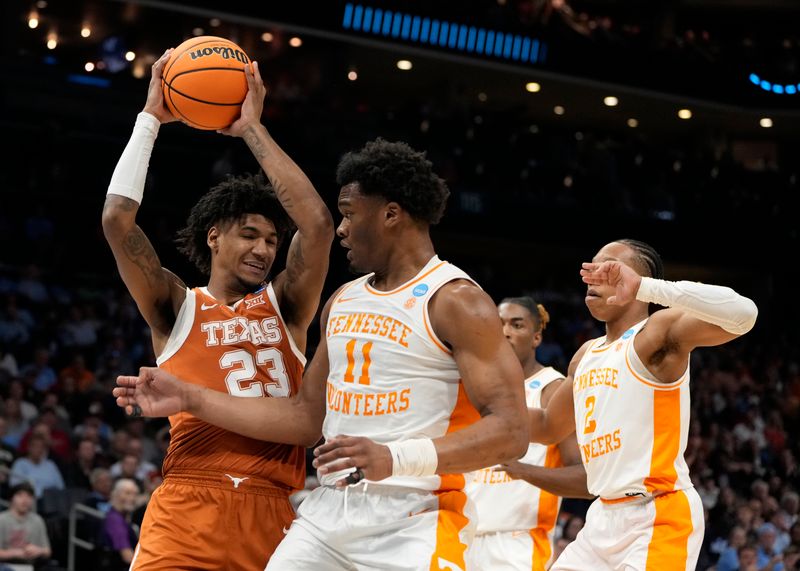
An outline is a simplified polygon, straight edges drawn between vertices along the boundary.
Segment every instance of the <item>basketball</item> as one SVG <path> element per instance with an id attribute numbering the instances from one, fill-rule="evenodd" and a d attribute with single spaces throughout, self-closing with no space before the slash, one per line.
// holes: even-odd
<path id="1" fill-rule="evenodd" d="M 175 49 L 164 67 L 162 82 L 166 106 L 175 117 L 192 127 L 204 130 L 224 129 L 234 122 L 240 113 L 240 108 L 248 90 L 244 68 L 250 61 L 244 51 L 236 44 L 224 38 L 212 36 L 199 36 L 183 42 Z"/>

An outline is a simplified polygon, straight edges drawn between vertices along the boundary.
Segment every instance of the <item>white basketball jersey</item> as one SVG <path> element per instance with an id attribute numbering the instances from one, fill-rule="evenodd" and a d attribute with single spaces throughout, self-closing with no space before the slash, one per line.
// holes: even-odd
<path id="1" fill-rule="evenodd" d="M 338 435 L 363 436 L 382 444 L 423 437 L 436 438 L 475 422 L 480 416 L 466 397 L 457 366 L 451 352 L 431 329 L 427 303 L 441 286 L 456 279 L 473 280 L 460 269 L 434 256 L 416 276 L 402 286 L 390 291 L 379 291 L 369 285 L 372 273 L 347 284 L 331 304 L 326 331 L 329 366 L 327 389 L 327 410 L 322 433 L 326 440 Z M 461 489 L 464 484 L 463 474 L 424 477 L 391 477 L 379 483 L 387 485 L 413 487 L 426 490 Z M 321 476 L 322 484 L 330 484 L 341 478 L 343 472 Z"/>
<path id="2" fill-rule="evenodd" d="M 597 338 L 589 347 L 579 363 L 574 375 L 573 390 L 577 438 L 587 475 L 588 490 L 606 500 L 620 500 L 651 496 L 692 486 L 684 456 L 688 437 L 690 406 L 688 359 L 685 375 L 673 383 L 660 383 L 644 366 L 634 348 L 635 335 L 647 324 L 646 319 L 626 331 L 618 340 L 606 344 L 606 337 Z"/>
<path id="3" fill-rule="evenodd" d="M 478 516 L 477 533 L 530 530 L 539 527 L 548 531 L 550 536 L 555 526 L 561 498 L 548 493 L 522 480 L 511 479 L 504 471 L 495 472 L 492 467 L 473 472 L 467 476 L 467 485 L 465 490 L 476 507 Z M 546 367 L 524 381 L 527 408 L 541 408 L 541 395 L 544 388 L 554 381 L 564 378 L 564 375 L 551 367 Z M 531 443 L 526 454 L 519 461 L 536 466 L 556 467 L 562 465 L 558 447 Z"/>

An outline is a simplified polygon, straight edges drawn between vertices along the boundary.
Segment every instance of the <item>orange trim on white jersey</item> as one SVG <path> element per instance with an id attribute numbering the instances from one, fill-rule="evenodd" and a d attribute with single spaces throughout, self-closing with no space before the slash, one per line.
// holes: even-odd
<path id="1" fill-rule="evenodd" d="M 670 391 L 680 387 L 681 384 L 686 380 L 689 369 L 687 364 L 687 368 L 683 375 L 676 381 L 669 383 L 654 382 L 641 377 L 633 368 L 630 362 L 628 351 L 626 348 L 625 355 L 625 361 L 627 368 L 636 380 L 652 388 L 662 391 Z M 632 350 L 635 351 L 635 347 L 633 345 L 633 340 L 630 344 Z"/>
<path id="2" fill-rule="evenodd" d="M 387 291 L 380 291 L 375 289 L 366 282 L 365 283 L 365 289 L 370 293 L 377 296 L 386 296 L 395 294 L 411 286 L 425 278 L 428 275 L 448 262 L 442 261 L 423 274 L 393 290 Z"/>
<path id="3" fill-rule="evenodd" d="M 659 571 L 663 569 L 676 570 L 686 569 L 688 554 L 688 541 L 693 529 L 691 508 L 685 491 L 681 490 L 673 493 L 663 494 L 654 499 L 656 511 L 652 536 L 649 546 L 645 571 Z"/>

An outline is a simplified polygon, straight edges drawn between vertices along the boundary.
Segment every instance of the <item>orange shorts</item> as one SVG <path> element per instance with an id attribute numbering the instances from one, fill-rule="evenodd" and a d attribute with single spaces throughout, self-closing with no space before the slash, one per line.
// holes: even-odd
<path id="1" fill-rule="evenodd" d="M 249 479 L 237 481 L 224 474 L 170 474 L 153 494 L 148 504 L 130 571 L 183 571 L 196 570 L 263 571 L 270 557 L 295 517 L 295 513 L 288 499 L 289 490 Z"/>

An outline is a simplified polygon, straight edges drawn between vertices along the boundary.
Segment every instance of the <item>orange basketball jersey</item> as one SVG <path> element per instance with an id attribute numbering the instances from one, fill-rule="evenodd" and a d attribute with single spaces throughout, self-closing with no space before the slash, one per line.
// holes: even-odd
<path id="1" fill-rule="evenodd" d="M 295 344 L 281 316 L 273 287 L 269 284 L 263 288 L 246 296 L 231 306 L 226 306 L 214 298 L 205 287 L 188 289 L 173 330 L 163 352 L 157 360 L 159 367 L 188 382 L 240 397 L 288 397 L 297 393 L 306 359 Z M 301 447 L 256 440 L 213 426 L 185 412 L 170 417 L 170 445 L 163 466 L 165 477 L 172 470 L 228 473 L 255 479 L 265 479 L 277 485 L 298 489 L 303 487 L 305 476 L 305 450 Z"/>

